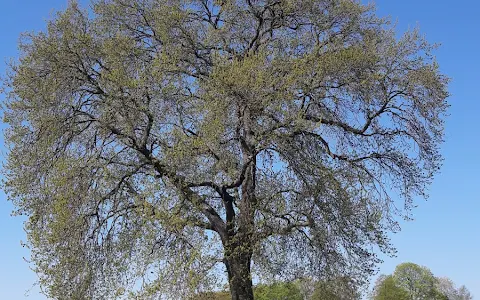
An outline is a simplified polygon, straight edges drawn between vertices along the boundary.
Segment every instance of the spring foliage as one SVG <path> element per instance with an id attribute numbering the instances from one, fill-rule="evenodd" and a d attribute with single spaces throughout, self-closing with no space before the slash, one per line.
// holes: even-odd
<path id="1" fill-rule="evenodd" d="M 5 168 L 5 187 L 19 214 L 28 216 L 26 227 L 33 265 L 46 294 L 54 299 L 90 299 L 171 297 L 178 300 L 229 282 L 233 299 L 253 299 L 251 276 L 288 280 L 301 277 L 323 278 L 346 276 L 359 285 L 376 269 L 376 248 L 390 255 L 394 250 L 386 235 L 398 229 L 395 216 L 408 217 L 414 196 L 426 196 L 426 188 L 442 163 L 438 149 L 443 137 L 443 117 L 447 108 L 447 78 L 441 74 L 431 52 L 434 48 L 414 29 L 398 39 L 388 22 L 375 16 L 373 6 L 365 6 L 354 0 L 264 0 L 95 0 L 90 11 L 83 10 L 74 2 L 50 21 L 46 32 L 26 33 L 20 44 L 21 58 L 12 65 L 3 86 L 9 95 L 5 104 L 6 140 L 10 150 Z"/>
<path id="2" fill-rule="evenodd" d="M 457 288 L 453 282 L 449 279 L 444 277 L 440 278 L 435 277 L 428 268 L 412 263 L 403 263 L 397 266 L 393 274 L 388 276 L 382 275 L 378 278 L 372 294 L 371 299 L 378 300 L 405 300 L 414 299 L 449 300 L 469 300 L 473 299 L 468 289 L 464 286 Z"/>

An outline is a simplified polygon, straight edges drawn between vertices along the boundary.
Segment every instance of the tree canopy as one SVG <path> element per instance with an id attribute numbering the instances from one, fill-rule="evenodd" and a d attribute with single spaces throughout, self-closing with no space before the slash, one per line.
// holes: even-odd
<path id="1" fill-rule="evenodd" d="M 11 68 L 3 86 L 9 94 L 5 104 L 6 140 L 9 150 L 5 171 L 5 189 L 17 208 L 16 213 L 28 216 L 26 227 L 32 262 L 46 295 L 55 299 L 184 298 L 229 283 L 232 300 L 253 299 L 252 276 L 281 279 L 349 277 L 358 286 L 375 270 L 378 249 L 388 254 L 394 253 L 386 233 L 397 230 L 396 216 L 409 216 L 413 196 L 426 196 L 426 188 L 442 163 L 439 147 L 443 137 L 443 117 L 447 108 L 447 78 L 441 74 L 432 54 L 433 48 L 416 29 L 397 39 L 395 30 L 386 20 L 376 17 L 373 6 L 366 6 L 355 0 L 93 0 L 91 10 L 84 10 L 74 1 L 49 22 L 46 32 L 26 33 L 20 43 L 21 57 Z"/>
<path id="2" fill-rule="evenodd" d="M 408 294 L 410 299 L 436 299 L 437 294 L 436 285 L 437 281 L 432 272 L 428 268 L 412 263 L 404 263 L 397 266 L 393 274 L 394 279 L 398 286 L 404 289 Z"/>
<path id="3" fill-rule="evenodd" d="M 450 279 L 446 277 L 439 277 L 441 278 L 437 278 L 437 289 L 440 293 L 444 295 L 447 300 L 469 300 L 473 299 L 473 297 L 468 289 L 463 285 L 458 288 L 456 286 L 451 279 Z"/>
<path id="4" fill-rule="evenodd" d="M 381 276 L 377 282 L 374 292 L 373 300 L 409 300 L 411 299 L 408 294 L 408 292 L 397 284 L 393 276 L 389 275 L 390 276 Z"/>

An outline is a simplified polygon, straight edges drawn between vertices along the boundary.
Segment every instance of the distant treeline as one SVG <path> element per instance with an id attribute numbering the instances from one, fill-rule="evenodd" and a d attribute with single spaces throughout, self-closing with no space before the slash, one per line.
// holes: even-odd
<path id="1" fill-rule="evenodd" d="M 442 277 L 435 277 L 431 271 L 426 267 L 411 263 L 403 263 L 397 266 L 393 274 L 389 275 L 380 275 L 377 280 L 372 291 L 369 294 L 369 299 L 374 300 L 406 300 L 417 299 L 440 300 L 470 300 L 474 298 L 469 291 L 464 285 L 457 287 L 450 278 Z M 362 294 L 357 285 L 352 282 L 348 277 L 343 277 L 328 281 L 317 281 L 310 279 L 300 279 L 289 282 L 277 282 L 269 284 L 261 284 L 254 287 L 254 296 L 255 300 L 354 300 L 361 299 Z M 189 300 L 230 300 L 231 298 L 229 291 L 220 291 L 216 292 L 207 292 L 198 294 Z"/>

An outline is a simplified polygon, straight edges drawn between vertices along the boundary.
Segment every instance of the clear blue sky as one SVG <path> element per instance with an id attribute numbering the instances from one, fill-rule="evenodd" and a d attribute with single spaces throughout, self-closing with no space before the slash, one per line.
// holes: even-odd
<path id="1" fill-rule="evenodd" d="M 480 154 L 480 105 L 478 89 L 480 85 L 480 16 L 480 3 L 473 0 L 443 1 L 432 0 L 376 0 L 378 13 L 383 16 L 389 15 L 397 24 L 398 31 L 402 32 L 418 25 L 429 41 L 441 43 L 441 48 L 436 52 L 442 71 L 452 78 L 450 102 L 452 106 L 446 125 L 446 140 L 442 152 L 445 158 L 445 163 L 440 175 L 436 179 L 430 190 L 431 197 L 427 202 L 419 201 L 414 213 L 416 220 L 403 224 L 403 231 L 391 237 L 398 250 L 397 258 L 386 258 L 381 267 L 380 273 L 391 273 L 397 264 L 408 261 L 427 266 L 438 276 L 448 276 L 458 284 L 465 284 L 480 300 Z M 0 299 L 10 300 L 25 299 L 25 291 L 31 289 L 36 277 L 22 258 L 28 256 L 28 251 L 21 247 L 20 241 L 25 239 L 21 218 L 10 217 L 12 207 L 3 194 L 0 194 Z M 5 72 L 5 61 L 17 55 L 17 42 L 20 32 L 44 29 L 46 20 L 54 9 L 61 9 L 66 6 L 67 0 L 0 0 L 0 35 L 1 39 L 0 54 L 0 75 Z M 37 300 L 46 298 L 38 294 L 38 288 L 33 288 L 28 299 Z M 5 158 L 5 148 L 1 146 L 1 160 Z"/>

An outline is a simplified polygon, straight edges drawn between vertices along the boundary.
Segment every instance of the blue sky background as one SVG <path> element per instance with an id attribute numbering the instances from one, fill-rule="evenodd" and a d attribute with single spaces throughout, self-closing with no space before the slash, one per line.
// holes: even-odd
<path id="1" fill-rule="evenodd" d="M 418 25 L 429 41 L 441 43 L 441 47 L 436 53 L 442 71 L 452 78 L 450 102 L 452 106 L 446 125 L 446 141 L 442 150 L 445 160 L 441 173 L 435 180 L 430 190 L 429 201 L 417 201 L 418 208 L 414 210 L 415 221 L 402 224 L 402 231 L 391 237 L 398 250 L 397 258 L 385 258 L 385 262 L 380 266 L 380 273 L 391 273 L 397 264 L 408 261 L 428 266 L 436 276 L 447 276 L 458 284 L 465 284 L 476 297 L 480 299 L 480 165 L 480 104 L 478 92 L 480 85 L 480 3 L 473 0 L 443 1 L 426 0 L 376 0 L 378 15 L 391 17 L 393 21 L 397 21 L 397 29 L 399 33 Z M 6 200 L 4 193 L 0 193 L 0 299 L 10 300 L 23 299 L 37 300 L 46 298 L 40 295 L 38 287 L 33 287 L 36 277 L 22 257 L 28 257 L 28 251 L 21 247 L 20 241 L 25 239 L 22 218 L 9 216 L 13 208 Z M 6 61 L 17 56 L 17 42 L 20 32 L 45 29 L 45 22 L 53 11 L 67 7 L 67 0 L 0 0 L 0 74 L 4 74 Z M 6 152 L 1 139 L 0 159 L 4 160 Z M 29 297 L 25 298 L 25 292 L 30 289 Z"/>

